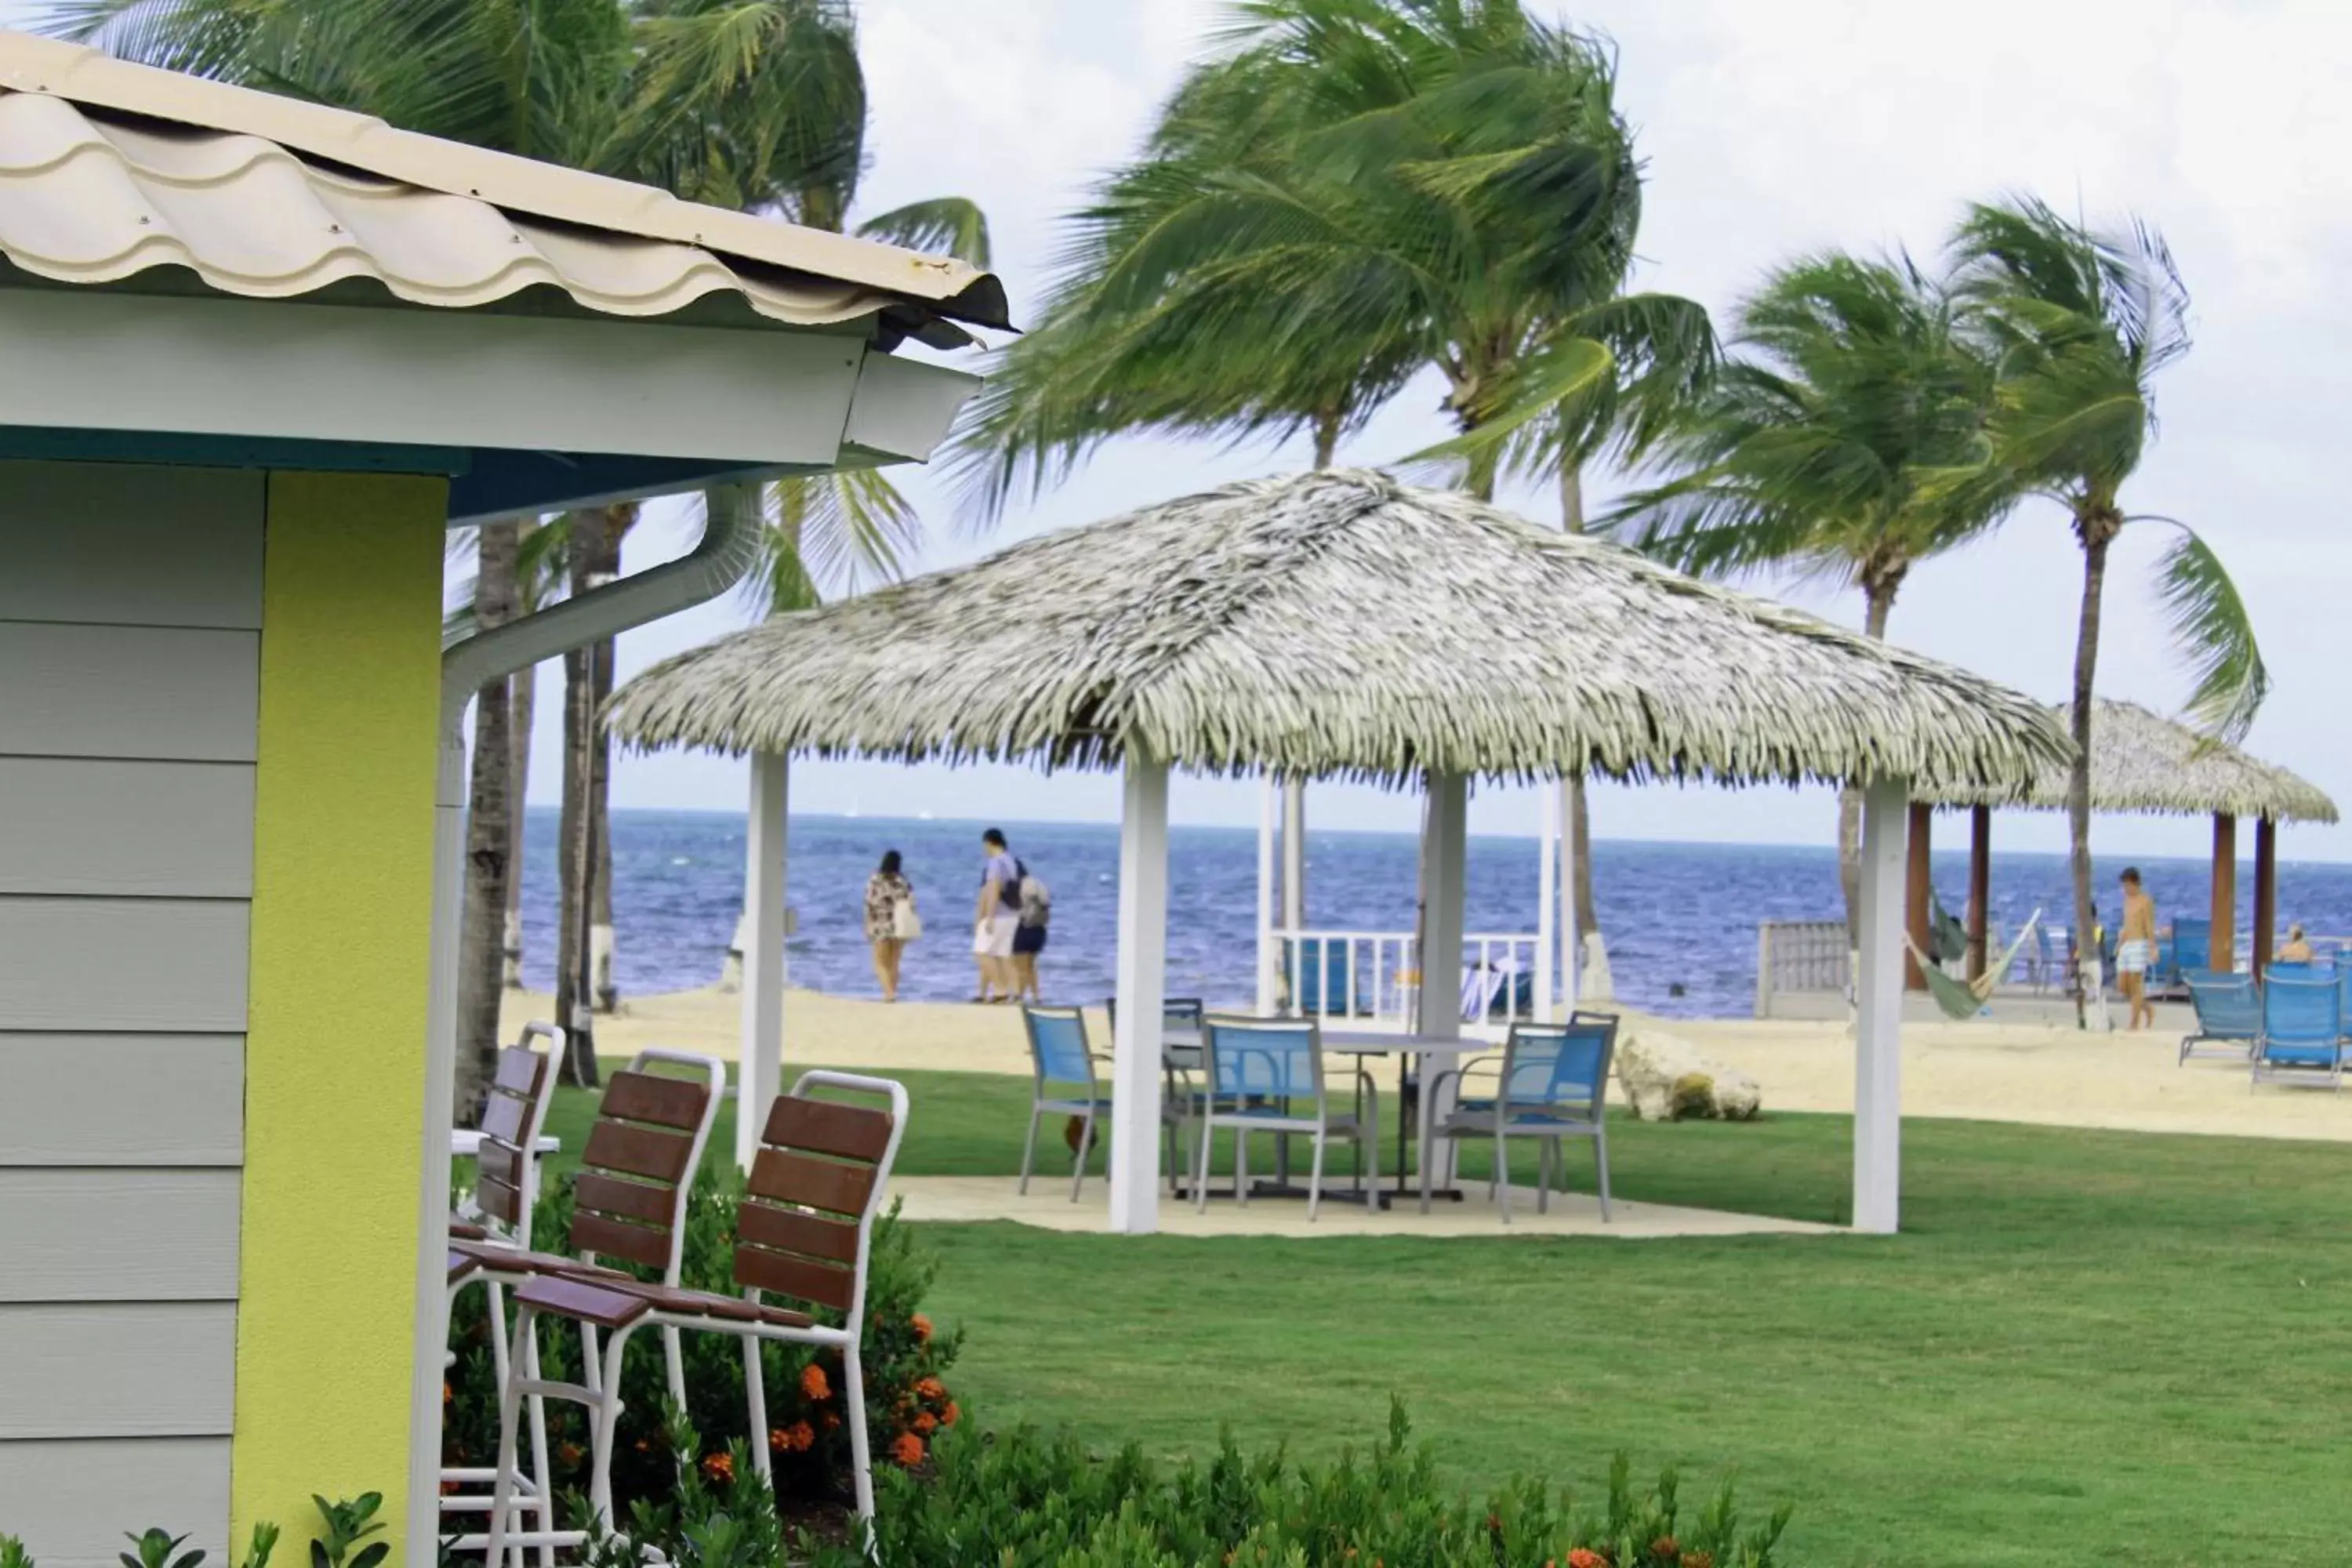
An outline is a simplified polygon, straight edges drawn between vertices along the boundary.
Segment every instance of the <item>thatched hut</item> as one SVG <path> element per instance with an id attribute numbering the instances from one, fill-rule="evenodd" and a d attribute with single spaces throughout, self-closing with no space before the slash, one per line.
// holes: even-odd
<path id="1" fill-rule="evenodd" d="M 2094 704 L 2090 773 L 2091 805 L 2095 812 L 2205 816 L 2213 818 L 2210 961 L 2216 968 L 2229 969 L 2235 959 L 2237 822 L 2243 817 L 2256 821 L 2252 963 L 2258 973 L 2269 959 L 2275 921 L 2275 834 L 2279 822 L 2336 823 L 2338 811 L 2325 792 L 2289 771 L 2137 704 L 2101 698 Z M 2065 809 L 2070 770 L 2053 764 L 2035 776 L 2021 795 L 1975 790 L 1917 790 L 1911 832 L 1909 922 L 1923 950 L 1928 919 L 1927 821 L 1935 806 L 1967 806 L 1971 816 L 1969 946 L 1971 975 L 1981 972 L 1986 944 L 1990 812 L 1998 805 L 2059 811 Z M 2053 711 L 2062 724 L 2071 720 L 2071 709 L 2062 705 Z"/>
<path id="2" fill-rule="evenodd" d="M 1457 493 L 1412 488 L 1372 471 L 1332 471 L 1228 486 L 1010 548 L 984 561 L 738 632 L 653 667 L 615 696 L 610 725 L 637 748 L 687 745 L 754 757 L 754 841 L 782 831 L 784 756 L 885 756 L 914 761 L 1011 760 L 1125 771 L 1112 1226 L 1150 1228 L 1159 1087 L 1157 1042 L 1137 1033 L 1160 1017 L 1167 770 L 1361 779 L 1424 788 L 1423 953 L 1459 951 L 1465 813 L 1472 777 L 1539 781 L 1572 773 L 1733 784 L 1854 781 L 1868 786 L 1867 849 L 1879 913 L 1864 936 L 1856 1224 L 1892 1229 L 1895 1213 L 1894 1062 L 1904 806 L 1915 792 L 2018 792 L 2072 755 L 2063 727 L 2037 702 L 1977 677 L 1753 596 L 1690 579 L 1610 542 L 1547 531 Z M 1451 995 L 1426 985 L 1415 1033 L 1434 1040 L 1459 1035 Z M 773 1072 L 778 1042 L 764 1027 L 746 1042 L 745 1059 Z M 754 865 L 756 896 L 781 920 L 773 867 Z"/>

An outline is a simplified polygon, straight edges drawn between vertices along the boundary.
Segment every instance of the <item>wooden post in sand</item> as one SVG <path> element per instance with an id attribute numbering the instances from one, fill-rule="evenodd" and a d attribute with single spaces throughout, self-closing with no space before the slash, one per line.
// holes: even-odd
<path id="1" fill-rule="evenodd" d="M 2252 942 L 2252 973 L 2259 979 L 2271 961 L 2276 920 L 2275 820 L 2266 816 L 2257 820 Z"/>
<path id="2" fill-rule="evenodd" d="M 1930 844 L 1933 806 L 1927 802 L 1912 802 L 1909 807 L 1907 837 L 1908 847 L 1906 929 L 1917 953 L 1933 953 L 1931 913 L 1932 893 Z M 1906 951 L 1904 964 L 1905 984 L 1908 990 L 1925 991 L 1927 984 L 1915 954 Z"/>
<path id="3" fill-rule="evenodd" d="M 1972 808 L 1970 817 L 1970 858 L 1969 892 L 1967 977 L 1972 982 L 1983 977 L 1990 958 L 1988 946 L 1990 831 L 1991 806 L 1980 804 Z"/>
<path id="4" fill-rule="evenodd" d="M 2210 917 L 2210 967 L 2219 973 L 2227 975 L 2234 969 L 2234 923 L 2236 861 L 2235 816 L 2217 812 L 2213 819 Z"/>

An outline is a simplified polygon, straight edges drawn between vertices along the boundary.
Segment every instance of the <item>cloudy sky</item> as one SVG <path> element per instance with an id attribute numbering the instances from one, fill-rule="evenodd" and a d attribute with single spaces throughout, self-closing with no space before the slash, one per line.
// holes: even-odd
<path id="1" fill-rule="evenodd" d="M 2341 371 L 2352 344 L 2352 10 L 2336 0 L 1983 0 L 1964 9 L 1832 0 L 1597 0 L 1564 13 L 1620 44 L 1622 102 L 1649 165 L 1642 286 L 1688 293 L 1720 312 L 1770 264 L 1811 248 L 1906 247 L 1932 257 L 1965 200 L 2025 188 L 2096 217 L 2136 212 L 2162 226 L 2195 297 L 2197 349 L 2160 386 L 2161 433 L 2126 503 L 2192 520 L 2219 547 L 2251 605 L 2276 683 L 2250 745 L 2352 800 L 2352 737 L 2343 730 L 2352 573 L 2337 426 L 2352 405 Z M 874 104 L 866 211 L 945 191 L 973 196 L 985 208 L 1017 313 L 1041 291 L 1063 214 L 1099 171 L 1124 156 L 1218 16 L 1210 0 L 863 0 L 863 48 Z M 1896 639 L 2055 700 L 2066 689 L 2080 556 L 2055 511 L 2025 510 L 1996 538 L 1925 568 L 1906 589 L 1891 626 Z M 1019 818 L 1115 816 L 1115 784 L 1022 772 L 813 764 L 795 770 L 795 809 Z M 1135 442 L 1107 448 L 1074 483 L 1007 518 L 998 540 L 1073 525 L 1224 479 L 1304 465 L 1304 452 Z M 1827 843 L 1832 809 L 1819 791 L 1597 790 L 1594 830 L 1607 837 Z M 2127 532 L 2110 576 L 2100 689 L 2170 709 L 2187 690 L 2146 584 L 2162 531 L 2147 525 Z M 622 805 L 740 808 L 741 768 L 709 758 L 625 760 L 614 786 Z M 1341 456 L 1370 464 L 1393 458 L 1434 438 L 1436 388 L 1418 385 Z M 623 673 L 743 621 L 741 606 L 723 603 L 623 639 Z M 2206 830 L 2195 824 L 2112 818 L 2098 827 L 2102 847 L 2130 853 L 2200 852 Z M 1316 821 L 1328 826 L 1405 826 L 1411 802 L 1337 786 L 1317 792 Z M 925 565 L 965 560 L 991 546 L 954 532 L 947 489 L 914 470 L 904 485 L 936 526 Z M 1250 787 L 1196 781 L 1177 790 L 1180 821 L 1254 821 Z M 1474 808 L 1481 831 L 1527 831 L 1536 819 L 1532 797 L 1497 791 Z M 633 543 L 631 569 L 683 548 L 690 523 L 656 514 Z M 2352 829 L 2294 829 L 2282 847 L 2294 858 L 2352 858 Z M 2014 816 L 1998 831 L 2011 847 L 2062 847 L 2060 821 Z M 1851 624 L 1859 598 L 1805 584 L 1770 589 Z M 551 799 L 552 731 L 543 725 L 532 798 Z M 1555 515 L 1540 492 L 1512 498 L 1540 521 Z"/>

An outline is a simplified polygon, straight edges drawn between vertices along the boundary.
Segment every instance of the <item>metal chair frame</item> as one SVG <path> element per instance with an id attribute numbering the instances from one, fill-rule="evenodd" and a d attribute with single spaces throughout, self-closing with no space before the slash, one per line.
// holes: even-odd
<path id="1" fill-rule="evenodd" d="M 2345 1044 L 2343 1013 L 2344 991 L 2336 977 L 2320 978 L 2272 973 L 2262 978 L 2263 1016 L 2262 1035 L 2255 1046 L 2251 1065 L 2250 1089 L 2265 1081 L 2315 1087 L 2322 1072 L 2330 1089 L 2341 1090 Z M 2324 997 L 2325 1025 L 2319 1027 L 2273 1020 L 2273 1010 L 2295 996 L 2315 1001 Z"/>
<path id="2" fill-rule="evenodd" d="M 1331 1114 L 1318 1021 L 1313 1016 L 1273 1019 L 1231 1015 L 1208 1015 L 1202 1022 L 1207 1089 L 1198 1101 L 1198 1158 L 1192 1163 L 1195 1212 L 1206 1212 L 1213 1135 L 1220 1125 L 1234 1131 L 1234 1194 L 1241 1207 L 1249 1202 L 1246 1143 L 1251 1133 L 1305 1134 L 1311 1138 L 1312 1153 L 1307 1193 L 1307 1217 L 1311 1224 L 1318 1214 L 1327 1145 L 1335 1137 L 1357 1149 L 1352 1191 L 1364 1191 L 1368 1163 L 1376 1159 L 1379 1128 L 1378 1089 L 1370 1073 L 1359 1068 L 1354 1074 L 1357 1089 L 1368 1108 L 1366 1114 Z M 1228 1052 L 1235 1062 L 1255 1056 L 1273 1060 L 1272 1048 L 1244 1043 L 1250 1035 L 1293 1037 L 1306 1033 L 1313 1116 L 1290 1114 L 1295 1093 L 1264 1092 L 1272 1087 L 1224 1081 Z M 1276 1081 L 1286 1083 L 1288 1072 L 1276 1070 Z"/>

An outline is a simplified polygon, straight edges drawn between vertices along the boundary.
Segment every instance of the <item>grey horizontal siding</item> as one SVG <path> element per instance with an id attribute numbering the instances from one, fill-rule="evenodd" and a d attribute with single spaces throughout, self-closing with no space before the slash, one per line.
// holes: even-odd
<path id="1" fill-rule="evenodd" d="M 241 1033 L 247 1023 L 249 906 L 243 901 L 0 896 L 0 1030 L 69 1030 Z"/>
<path id="2" fill-rule="evenodd" d="M 0 1169 L 0 1302 L 227 1301 L 236 1298 L 238 1268 L 240 1172 L 234 1170 Z"/>
<path id="3" fill-rule="evenodd" d="M 0 743 L 10 754 L 253 762 L 257 749 L 258 634 L 249 631 L 176 629 L 0 620 L 0 668 L 8 673 L 0 686 Z"/>
<path id="4" fill-rule="evenodd" d="M 0 893 L 100 894 L 215 898 L 249 898 L 252 881 L 255 769 L 252 764 L 0 755 Z"/>
<path id="5" fill-rule="evenodd" d="M 0 619 L 256 629 L 261 625 L 265 475 L 257 471 L 98 464 L 0 461 Z"/>
<path id="6" fill-rule="evenodd" d="M 244 1037 L 236 1035 L 0 1034 L 0 1166 L 236 1166 L 242 1161 Z"/>
<path id="7" fill-rule="evenodd" d="M 19 1536 L 40 1568 L 119 1568 L 116 1554 L 126 1547 L 122 1533 L 157 1525 L 191 1535 L 184 1549 L 203 1549 L 210 1564 L 227 1562 L 230 1441 L 227 1437 L 0 1442 L 0 1531 Z"/>
<path id="8" fill-rule="evenodd" d="M 0 1440 L 229 1435 L 231 1431 L 236 1309 L 226 1302 L 0 1306 Z"/>

